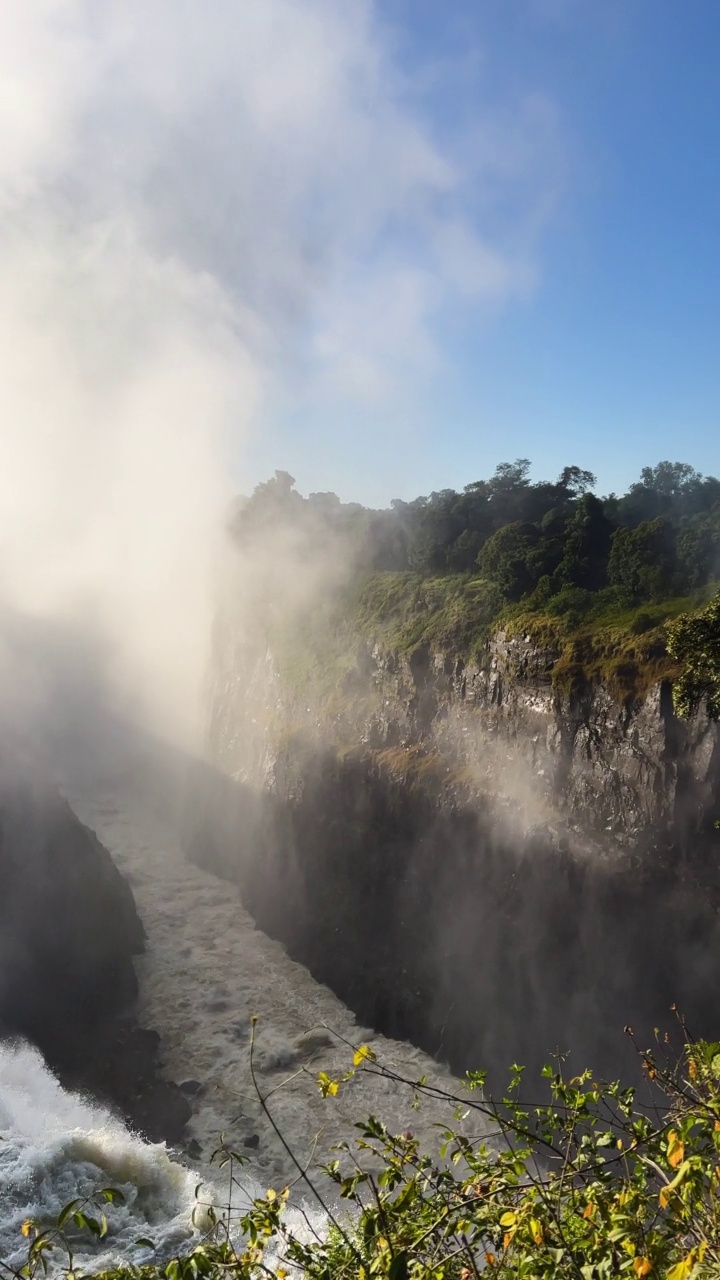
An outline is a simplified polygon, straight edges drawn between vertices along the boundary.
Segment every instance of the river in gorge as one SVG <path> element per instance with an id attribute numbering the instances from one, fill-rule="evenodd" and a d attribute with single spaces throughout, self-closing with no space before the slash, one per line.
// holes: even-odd
<path id="1" fill-rule="evenodd" d="M 133 735 L 118 734 L 115 740 L 88 749 L 54 752 L 53 768 L 57 781 L 81 820 L 96 831 L 132 887 L 147 934 L 147 952 L 136 961 L 141 989 L 137 1013 L 140 1024 L 159 1033 L 162 1072 L 177 1083 L 194 1082 L 193 1113 L 187 1131 L 194 1157 L 146 1143 L 100 1105 L 64 1092 L 35 1050 L 25 1045 L 0 1047 L 0 1257 L 18 1264 L 25 1251 L 20 1227 L 27 1216 L 49 1223 L 70 1199 L 102 1186 L 120 1187 L 127 1203 L 110 1213 L 110 1234 L 83 1262 L 98 1268 L 120 1257 L 135 1261 L 149 1255 L 133 1241 L 150 1236 L 163 1254 L 188 1246 L 198 1183 L 203 1183 L 199 1198 L 222 1205 L 227 1198 L 224 1180 L 210 1160 L 223 1139 L 247 1158 L 240 1178 L 248 1201 L 261 1190 L 295 1182 L 292 1201 L 303 1209 L 303 1221 L 321 1222 L 321 1216 L 286 1149 L 260 1105 L 250 1068 L 251 1019 L 256 1016 L 253 1057 L 256 1079 L 279 1131 L 300 1165 L 320 1166 L 338 1142 L 353 1140 L 355 1122 L 373 1113 L 397 1131 L 411 1128 L 431 1150 L 437 1146 L 437 1124 L 451 1121 L 452 1111 L 445 1102 L 425 1102 L 413 1111 L 411 1089 L 361 1070 L 335 1097 L 322 1098 L 316 1082 L 319 1071 L 335 1079 L 351 1066 L 352 1046 L 370 1041 L 379 1061 L 411 1081 L 426 1075 L 430 1082 L 457 1093 L 458 1082 L 419 1050 L 359 1027 L 349 1009 L 253 924 L 234 887 L 188 862 L 181 849 L 182 769 L 174 758 Z"/>

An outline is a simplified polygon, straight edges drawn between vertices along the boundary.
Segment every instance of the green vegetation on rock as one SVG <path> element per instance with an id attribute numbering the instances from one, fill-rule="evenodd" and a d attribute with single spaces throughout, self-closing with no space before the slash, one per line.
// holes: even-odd
<path id="1" fill-rule="evenodd" d="M 679 715 L 686 716 L 693 714 L 704 699 L 709 716 L 720 719 L 720 593 L 707 607 L 693 614 L 683 613 L 669 628 L 668 649 L 671 656 L 682 668 L 673 690 L 675 706 Z"/>
<path id="2" fill-rule="evenodd" d="M 333 494 L 298 495 L 292 477 L 280 471 L 236 509 L 232 534 L 251 553 L 274 538 L 285 555 L 289 546 L 302 564 L 328 556 L 349 566 L 344 585 L 274 627 L 282 663 L 296 689 L 313 686 L 331 704 L 356 669 L 358 642 L 408 656 L 420 648 L 480 663 L 491 633 L 525 634 L 554 653 L 553 682 L 560 693 L 577 692 L 588 682 L 605 680 L 617 697 L 636 699 L 660 679 L 682 680 L 675 704 L 684 714 L 704 697 L 711 714 L 716 714 L 712 649 L 716 615 L 706 609 L 720 578 L 720 480 L 700 475 L 686 464 L 665 462 L 646 469 L 624 497 L 593 495 L 594 476 L 574 466 L 565 467 L 555 482 L 530 482 L 528 460 L 500 465 L 492 478 L 467 484 L 461 493 L 448 489 L 379 512 L 342 502 Z M 668 627 L 679 614 L 686 617 L 668 647 Z"/>
<path id="3" fill-rule="evenodd" d="M 547 1102 L 524 1102 L 523 1068 L 513 1065 L 506 1095 L 496 1103 L 485 1099 L 483 1073 L 468 1073 L 466 1090 L 453 1097 L 424 1080 L 404 1081 L 419 1107 L 425 1095 L 448 1104 L 448 1121 L 436 1156 L 422 1150 L 412 1132 L 392 1133 L 376 1116 L 358 1122 L 355 1143 L 340 1143 L 322 1181 L 297 1160 L 299 1180 L 325 1212 L 325 1229 L 300 1232 L 288 1208 L 289 1188 L 268 1190 L 243 1209 L 231 1203 L 243 1160 L 225 1145 L 219 1155 L 229 1178 L 230 1198 L 224 1213 L 200 1206 L 196 1221 L 206 1233 L 191 1251 L 170 1260 L 121 1265 L 103 1273 L 107 1280 L 253 1280 L 274 1276 L 289 1280 L 479 1280 L 480 1276 L 520 1280 L 654 1280 L 710 1280 L 720 1274 L 720 1043 L 687 1041 L 678 1060 L 662 1036 L 655 1050 L 639 1054 L 647 1085 L 640 1090 L 598 1080 L 590 1070 L 568 1078 L 561 1060 L 545 1069 Z M 31 1246 L 23 1276 L 30 1280 L 66 1252 L 68 1276 L 81 1274 L 72 1256 L 72 1232 L 111 1233 L 114 1192 L 106 1189 L 68 1206 L 52 1225 L 23 1224 Z M 360 1072 L 370 1071 L 398 1082 L 399 1077 L 361 1044 L 341 1080 L 319 1073 L 318 1085 L 324 1097 L 333 1098 Z M 270 1097 L 258 1095 L 273 1125 Z"/>
<path id="4" fill-rule="evenodd" d="M 408 655 L 423 645 L 434 651 L 446 651 L 473 657 L 488 635 L 502 608 L 502 597 L 493 585 L 480 577 L 467 574 L 450 574 L 442 576 L 424 576 L 413 572 L 377 571 L 362 577 L 349 601 L 348 618 L 363 638 L 380 642 L 386 648 Z"/>

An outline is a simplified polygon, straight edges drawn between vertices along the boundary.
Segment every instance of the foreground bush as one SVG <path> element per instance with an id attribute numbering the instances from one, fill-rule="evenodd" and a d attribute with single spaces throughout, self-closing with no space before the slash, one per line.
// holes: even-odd
<path id="1" fill-rule="evenodd" d="M 231 1204 L 189 1255 L 160 1264 L 122 1267 L 111 1273 L 113 1280 L 193 1280 L 225 1276 L 246 1280 L 271 1275 L 319 1280 L 426 1280 L 470 1280 L 478 1276 L 598 1280 L 619 1276 L 691 1280 L 720 1276 L 720 1043 L 693 1043 L 688 1037 L 678 1061 L 672 1062 L 669 1044 L 639 1055 L 648 1086 L 640 1090 L 597 1082 L 590 1071 L 566 1079 L 561 1064 L 543 1070 L 549 1087 L 547 1102 L 526 1104 L 522 1068 L 513 1067 L 508 1095 L 497 1104 L 483 1100 L 483 1075 L 469 1075 L 467 1096 L 454 1099 L 423 1081 L 406 1082 L 420 1106 L 423 1095 L 446 1099 L 454 1119 L 445 1132 L 436 1158 L 421 1152 L 412 1133 L 390 1134 L 377 1118 L 358 1124 L 358 1139 L 352 1148 L 345 1143 L 325 1172 L 335 1190 L 333 1204 L 345 1202 L 351 1211 L 340 1213 L 298 1163 L 299 1178 L 324 1207 L 328 1224 L 324 1238 L 300 1238 L 288 1227 L 288 1191 L 269 1191 L 246 1211 L 236 1212 Z M 102 1233 L 106 1225 L 83 1205 L 68 1206 L 53 1230 L 36 1234 L 32 1224 L 25 1224 L 32 1241 L 24 1276 L 32 1277 L 63 1245 L 66 1222 Z M 344 1080 L 318 1079 L 324 1094 L 335 1094 L 357 1071 L 372 1071 L 396 1082 L 399 1077 L 376 1061 L 370 1048 L 360 1047 Z M 233 1186 L 236 1155 L 225 1148 L 221 1154 Z M 479 1137 L 466 1137 L 475 1116 Z M 258 1095 L 272 1124 L 267 1100 Z M 112 1202 L 110 1190 L 98 1194 Z"/>

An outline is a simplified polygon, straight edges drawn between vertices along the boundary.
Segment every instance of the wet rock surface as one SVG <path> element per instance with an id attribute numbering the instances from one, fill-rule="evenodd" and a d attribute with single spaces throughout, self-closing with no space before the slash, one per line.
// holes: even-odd
<path id="1" fill-rule="evenodd" d="M 43 1048 L 69 1039 L 75 1032 L 129 1006 L 138 992 L 133 959 L 144 948 L 144 932 L 130 889 L 96 835 L 79 821 L 65 800 L 44 780 L 16 763 L 1 762 L 0 773 L 0 1021 L 5 1029 L 25 1036 Z"/>
<path id="2" fill-rule="evenodd" d="M 159 1067 L 160 1037 L 156 1032 L 139 1027 L 133 1017 L 111 1018 L 77 1036 L 72 1044 L 61 1047 L 50 1059 L 65 1087 L 89 1093 L 118 1110 L 135 1130 L 151 1141 L 178 1144 L 183 1140 L 186 1125 L 192 1114 L 191 1102 L 178 1085 L 164 1078 Z"/>
<path id="3" fill-rule="evenodd" d="M 508 637 L 501 631 L 488 642 L 481 660 L 473 663 L 447 654 L 422 652 L 405 659 L 376 647 L 371 653 L 371 678 L 379 706 L 360 728 L 363 739 L 376 748 L 398 745 L 406 749 L 416 746 L 441 758 L 462 798 L 489 792 L 547 823 L 560 822 L 611 848 L 641 849 L 653 844 L 682 848 L 711 831 L 720 803 L 720 729 L 701 711 L 686 723 L 674 716 L 671 684 L 656 685 L 639 701 L 618 701 L 603 682 L 581 682 L 565 693 L 552 683 L 557 654 L 522 637 Z"/>
<path id="4" fill-rule="evenodd" d="M 456 1069 L 488 1068 L 496 1085 L 513 1059 L 538 1068 L 554 1051 L 572 1048 L 575 1068 L 591 1065 L 608 1075 L 633 1073 L 636 1059 L 621 1030 L 627 1022 L 650 1044 L 654 1025 L 672 1029 L 674 1001 L 696 1034 L 717 1034 L 716 991 L 720 965 L 720 756 L 718 727 L 701 714 L 685 724 L 673 716 L 671 687 L 655 685 L 641 703 L 618 703 L 602 683 L 576 687 L 565 697 L 551 681 L 556 654 L 498 633 L 478 662 L 420 649 L 409 657 L 375 647 L 358 653 L 357 670 L 331 703 L 285 681 L 267 651 L 254 656 L 236 642 L 218 645 L 213 731 L 215 772 L 208 770 L 194 800 L 187 847 L 194 858 L 236 881 L 254 918 L 369 1023 L 389 1035 L 409 1038 Z"/>
<path id="5" fill-rule="evenodd" d="M 158 1067 L 159 1035 L 139 1027 L 132 1011 L 138 988 L 133 959 L 145 949 L 145 934 L 130 887 L 93 831 L 82 824 L 66 801 L 30 766 L 18 760 L 0 762 L 0 1037 L 10 1039 L 20 1036 L 37 1045 L 65 1085 L 91 1094 L 116 1107 L 133 1126 L 152 1140 L 179 1141 L 191 1110 L 184 1093 L 161 1078 Z"/>

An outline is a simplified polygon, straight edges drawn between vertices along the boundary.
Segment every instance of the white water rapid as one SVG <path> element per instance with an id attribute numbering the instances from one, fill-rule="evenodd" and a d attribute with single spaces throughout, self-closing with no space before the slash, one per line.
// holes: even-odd
<path id="1" fill-rule="evenodd" d="M 110 1211 L 112 1230 L 106 1241 L 93 1248 L 86 1236 L 78 1244 L 78 1255 L 98 1270 L 120 1256 L 132 1261 L 152 1256 L 147 1249 L 137 1248 L 134 1242 L 141 1237 L 151 1238 L 162 1253 L 182 1248 L 190 1236 L 197 1178 L 186 1168 L 171 1159 L 164 1146 L 145 1143 L 103 1108 L 65 1092 L 47 1069 L 39 1053 L 26 1045 L 0 1046 L 0 1258 L 18 1268 L 26 1259 L 27 1243 L 20 1230 L 26 1218 L 36 1219 L 40 1227 L 52 1226 L 63 1207 L 78 1196 L 110 1186 L 123 1192 L 125 1204 Z"/>
<path id="2" fill-rule="evenodd" d="M 97 832 L 131 885 L 148 935 L 147 953 L 137 961 L 141 993 L 137 1012 L 140 1024 L 161 1034 L 161 1063 L 167 1079 L 200 1082 L 188 1131 L 201 1149 L 191 1172 L 180 1154 L 143 1142 L 103 1109 L 64 1093 L 32 1049 L 2 1049 L 0 1064 L 0 1232 L 0 1257 L 21 1257 L 20 1224 L 25 1217 L 52 1218 L 69 1199 L 93 1187 L 118 1186 L 126 1193 L 127 1208 L 109 1215 L 115 1225 L 101 1258 L 130 1255 L 134 1238 L 149 1235 L 165 1249 L 180 1248 L 188 1238 L 195 1186 L 201 1178 L 218 1182 L 209 1162 L 222 1137 L 248 1158 L 244 1173 L 249 1198 L 260 1188 L 279 1187 L 297 1178 L 297 1170 L 260 1107 L 250 1074 L 249 1035 L 251 1015 L 258 1014 L 255 1057 L 258 1080 L 282 1134 L 302 1164 L 327 1160 L 333 1143 L 353 1139 L 355 1120 L 375 1113 L 395 1130 L 412 1129 L 431 1149 L 437 1146 L 437 1124 L 451 1122 L 452 1109 L 439 1101 L 413 1111 L 411 1091 L 370 1074 L 359 1073 L 335 1098 L 322 1099 L 315 1081 L 320 1070 L 335 1078 L 350 1066 L 352 1050 L 332 1033 L 355 1045 L 370 1040 L 379 1059 L 413 1081 L 426 1074 L 432 1083 L 457 1091 L 458 1083 L 418 1050 L 358 1027 L 351 1012 L 276 943 L 257 930 L 232 886 L 186 861 L 179 844 L 177 775 L 147 747 L 130 748 L 84 753 L 82 767 L 71 752 L 59 773 L 63 791 L 82 821 Z M 300 1183 L 292 1194 L 299 1200 L 310 1195 Z"/>

